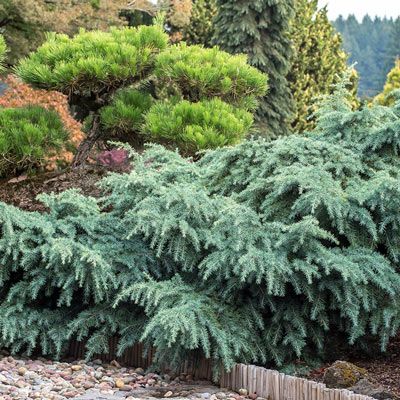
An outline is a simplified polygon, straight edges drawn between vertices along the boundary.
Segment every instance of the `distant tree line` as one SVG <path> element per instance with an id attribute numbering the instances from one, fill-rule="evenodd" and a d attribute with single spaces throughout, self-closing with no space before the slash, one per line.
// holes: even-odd
<path id="1" fill-rule="evenodd" d="M 374 19 L 367 15 L 360 23 L 353 14 L 346 18 L 339 16 L 334 23 L 334 25 L 343 37 L 344 49 L 350 54 L 349 61 L 350 64 L 357 63 L 356 68 L 360 76 L 359 87 L 359 95 L 362 97 L 372 97 L 381 92 L 385 83 L 388 72 L 393 68 L 395 61 L 400 55 L 400 17 L 396 19 L 392 19 L 375 17 Z"/>

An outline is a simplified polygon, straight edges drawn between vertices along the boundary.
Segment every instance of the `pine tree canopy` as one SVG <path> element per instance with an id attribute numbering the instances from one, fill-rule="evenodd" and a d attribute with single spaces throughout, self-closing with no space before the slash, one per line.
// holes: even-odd
<path id="1" fill-rule="evenodd" d="M 194 155 L 197 151 L 238 143 L 250 134 L 253 124 L 253 114 L 257 108 L 259 99 L 265 95 L 268 87 L 268 76 L 248 64 L 246 54 L 232 55 L 216 47 L 209 49 L 199 45 L 188 46 L 184 43 L 173 45 L 168 44 L 168 35 L 164 32 L 162 16 L 157 16 L 154 25 L 131 28 L 112 29 L 108 32 L 82 30 L 72 38 L 59 34 L 50 34 L 47 40 L 37 51 L 21 61 L 17 68 L 18 75 L 26 82 L 37 87 L 61 91 L 69 95 L 69 101 L 83 120 L 87 118 L 88 135 L 75 156 L 74 166 L 85 161 L 94 143 L 100 139 L 106 140 L 116 137 L 141 149 L 145 138 L 178 148 L 186 155 Z"/>
<path id="2" fill-rule="evenodd" d="M 214 42 L 224 50 L 232 54 L 243 53 L 248 55 L 250 64 L 269 75 L 269 93 L 262 99 L 257 114 L 262 136 L 275 137 L 289 133 L 294 111 L 294 104 L 286 77 L 290 69 L 290 62 L 292 54 L 292 49 L 289 34 L 290 21 L 294 14 L 294 0 L 283 1 L 277 0 L 247 0 L 239 2 L 235 0 L 217 0 L 218 13 L 215 19 L 215 29 Z"/>
<path id="3" fill-rule="evenodd" d="M 49 212 L 27 212 L 0 203 L 0 345 L 15 351 L 38 351 L 55 356 L 63 352 L 70 338 L 87 339 L 87 355 L 106 352 L 109 336 L 118 336 L 120 352 L 138 341 L 157 347 L 156 362 L 176 365 L 192 352 L 200 352 L 227 369 L 235 362 L 256 362 L 280 365 L 295 359 L 322 356 L 339 335 L 348 339 L 348 345 L 371 345 L 370 338 L 378 338 L 382 349 L 399 328 L 400 239 L 400 157 L 400 103 L 387 107 L 376 105 L 353 111 L 343 82 L 333 94 L 324 99 L 317 114 L 317 126 L 311 134 L 282 137 L 274 141 L 250 140 L 236 146 L 209 151 L 198 161 L 191 161 L 158 145 L 151 146 L 142 154 L 132 153 L 134 169 L 126 174 L 111 174 L 102 181 L 103 198 L 96 200 L 72 190 L 61 194 L 40 196 Z"/>

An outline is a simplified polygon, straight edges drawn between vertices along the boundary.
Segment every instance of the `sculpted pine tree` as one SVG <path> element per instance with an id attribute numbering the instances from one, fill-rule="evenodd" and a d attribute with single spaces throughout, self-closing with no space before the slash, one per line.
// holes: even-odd
<path id="1" fill-rule="evenodd" d="M 258 104 L 258 99 L 264 95 L 267 89 L 267 76 L 248 64 L 245 55 L 231 55 L 216 48 L 206 49 L 200 46 L 188 46 L 184 43 L 170 46 L 168 36 L 164 31 L 164 21 L 158 18 L 153 26 L 114 28 L 108 32 L 96 31 L 83 31 L 71 38 L 60 34 L 51 34 L 41 47 L 18 65 L 17 72 L 24 81 L 39 88 L 61 91 L 69 96 L 70 102 L 81 119 L 85 119 L 89 134 L 79 147 L 73 163 L 74 168 L 84 164 L 95 143 L 102 139 L 103 143 L 116 138 L 139 147 L 146 141 L 154 141 L 178 148 L 186 155 L 193 155 L 200 150 L 239 143 L 251 131 L 253 124 L 253 113 Z"/>
<path id="2" fill-rule="evenodd" d="M 289 133 L 295 107 L 286 77 L 290 69 L 292 54 L 292 49 L 289 35 L 290 21 L 294 14 L 294 0 L 283 1 L 247 0 L 243 1 L 227 0 L 217 0 L 218 13 L 215 19 L 215 43 L 225 50 L 231 53 L 244 53 L 248 55 L 250 64 L 269 75 L 269 82 L 270 86 L 268 94 L 262 100 L 256 115 L 261 129 L 260 133 L 265 136 L 275 136 L 284 135 Z"/>
<path id="3" fill-rule="evenodd" d="M 315 120 L 310 118 L 316 110 L 316 100 L 319 96 L 331 93 L 334 85 L 339 81 L 347 69 L 347 56 L 342 47 L 342 39 L 329 20 L 326 8 L 318 9 L 318 0 L 295 0 L 296 9 L 295 16 L 291 22 L 290 35 L 294 52 L 292 65 L 288 75 L 288 79 L 295 103 L 295 117 L 292 123 L 294 131 L 299 132 L 312 129 L 315 124 Z"/>

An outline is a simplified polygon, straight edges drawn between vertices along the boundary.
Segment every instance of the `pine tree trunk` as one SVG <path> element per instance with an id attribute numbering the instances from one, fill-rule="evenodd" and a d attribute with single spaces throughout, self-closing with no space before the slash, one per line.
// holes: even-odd
<path id="1" fill-rule="evenodd" d="M 72 168 L 78 168 L 84 166 L 89 155 L 93 147 L 102 134 L 99 128 L 100 122 L 100 117 L 97 113 L 96 115 L 94 115 L 91 127 L 86 137 L 79 146 L 77 152 L 74 157 L 72 164 Z"/>

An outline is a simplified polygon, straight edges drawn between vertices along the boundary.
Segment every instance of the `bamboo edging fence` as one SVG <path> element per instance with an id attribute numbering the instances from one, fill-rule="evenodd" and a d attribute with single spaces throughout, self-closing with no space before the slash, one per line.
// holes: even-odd
<path id="1" fill-rule="evenodd" d="M 296 377 L 291 376 L 261 367 L 242 364 L 236 364 L 230 373 L 222 372 L 219 383 L 222 388 L 234 390 L 246 389 L 249 395 L 255 395 L 270 400 L 376 400 L 371 397 L 357 394 L 344 389 L 329 389 L 323 384 Z M 147 369 L 151 365 L 154 349 L 150 350 L 146 357 L 143 357 L 143 348 L 142 344 L 137 344 L 126 351 L 124 355 L 116 358 L 117 338 L 111 338 L 109 345 L 109 353 L 97 356 L 104 361 L 116 360 L 126 365 Z M 212 370 L 210 361 L 204 358 L 188 360 L 181 367 L 179 373 L 192 375 L 195 380 L 212 380 Z M 70 343 L 69 355 L 76 359 L 84 359 L 85 348 L 83 342 L 74 341 Z"/>
<path id="2" fill-rule="evenodd" d="M 221 387 L 237 391 L 240 389 L 246 389 L 249 394 L 255 394 L 260 397 L 270 400 L 375 400 L 368 396 L 357 394 L 344 389 L 328 389 L 325 384 L 315 382 L 304 379 L 291 376 L 261 367 L 241 364 L 236 364 L 231 372 L 222 374 L 220 382 Z"/>

